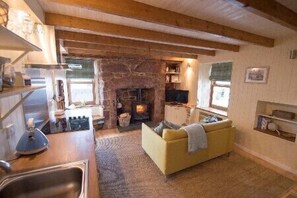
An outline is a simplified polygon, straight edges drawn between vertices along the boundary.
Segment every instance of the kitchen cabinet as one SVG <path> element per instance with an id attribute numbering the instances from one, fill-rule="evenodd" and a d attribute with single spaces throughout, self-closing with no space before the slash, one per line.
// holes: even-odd
<path id="1" fill-rule="evenodd" d="M 189 121 L 191 112 L 191 108 L 180 105 L 181 106 L 169 105 L 165 105 L 165 120 L 166 120 L 175 124 L 181 125 L 185 124 L 189 124 Z"/>

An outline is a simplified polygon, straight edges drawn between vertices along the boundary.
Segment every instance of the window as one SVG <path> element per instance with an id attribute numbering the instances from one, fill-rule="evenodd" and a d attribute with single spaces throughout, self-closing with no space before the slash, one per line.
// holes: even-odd
<path id="1" fill-rule="evenodd" d="M 95 97 L 94 80 L 90 79 L 70 79 L 72 80 L 68 80 L 69 100 L 70 104 L 95 104 Z"/>
<path id="2" fill-rule="evenodd" d="M 211 107 L 218 109 L 227 110 L 229 102 L 230 91 L 230 87 L 231 83 L 227 81 L 212 81 L 211 84 L 210 104 L 210 108 Z"/>
<path id="3" fill-rule="evenodd" d="M 211 83 L 209 106 L 218 109 L 227 111 L 226 110 L 228 109 L 230 92 L 231 78 L 232 68 L 232 64 L 231 62 L 227 62 L 225 63 L 218 63 L 212 64 L 211 71 L 211 73 L 209 79 Z"/>
<path id="4" fill-rule="evenodd" d="M 94 61 L 92 60 L 74 59 L 66 59 L 66 63 L 73 64 L 78 64 L 82 66 L 82 68 L 80 69 L 73 68 L 71 71 L 66 71 L 67 84 L 68 88 L 68 92 L 69 104 L 73 104 L 77 105 L 82 104 L 95 104 L 95 96 L 96 98 L 95 90 L 95 86 L 94 75 L 95 77 L 94 68 Z"/>

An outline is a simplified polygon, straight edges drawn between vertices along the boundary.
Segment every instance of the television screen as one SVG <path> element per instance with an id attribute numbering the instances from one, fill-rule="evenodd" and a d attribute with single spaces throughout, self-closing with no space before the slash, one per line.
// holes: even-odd
<path id="1" fill-rule="evenodd" d="M 188 97 L 189 91 L 187 90 L 166 90 L 165 95 L 166 96 L 165 99 L 166 102 L 171 102 L 184 103 L 188 103 Z"/>

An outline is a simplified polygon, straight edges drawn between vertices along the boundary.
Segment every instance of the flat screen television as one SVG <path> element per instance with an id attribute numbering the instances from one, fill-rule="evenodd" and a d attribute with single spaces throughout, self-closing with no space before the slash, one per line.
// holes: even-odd
<path id="1" fill-rule="evenodd" d="M 166 102 L 183 103 L 188 103 L 188 97 L 189 91 L 187 90 L 166 90 L 165 93 L 165 100 Z"/>

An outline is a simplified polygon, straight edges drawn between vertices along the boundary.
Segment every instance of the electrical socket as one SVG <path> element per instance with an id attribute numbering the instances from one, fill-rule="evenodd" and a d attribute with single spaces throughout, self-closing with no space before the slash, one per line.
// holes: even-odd
<path id="1" fill-rule="evenodd" d="M 6 139 L 5 143 L 6 141 L 5 148 L 6 156 L 11 156 L 15 152 L 16 142 L 16 135 L 14 124 L 9 124 L 5 126 L 3 130 L 4 134 L 4 136 Z"/>
<path id="2" fill-rule="evenodd" d="M 15 133 L 14 126 L 14 124 L 9 124 L 5 126 L 4 131 L 6 134 L 6 138 L 8 139 L 12 139 L 10 138 L 14 137 Z"/>

